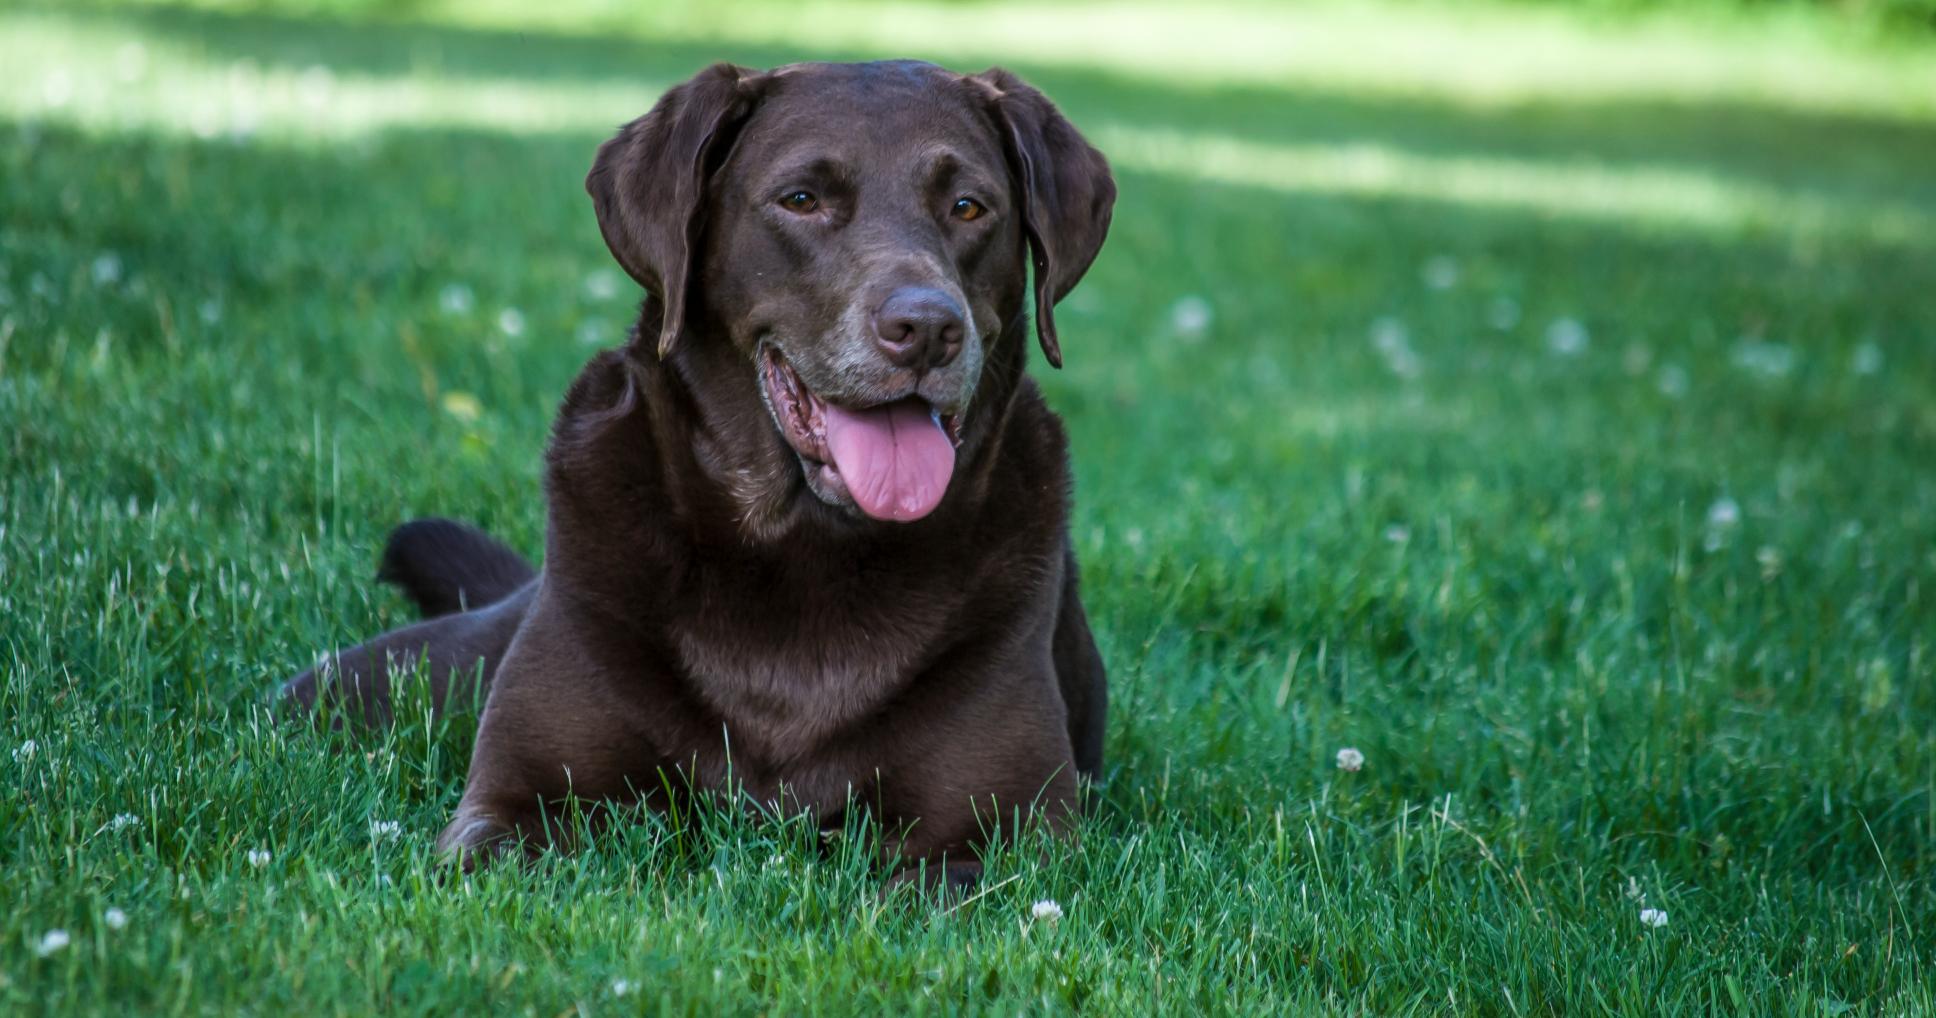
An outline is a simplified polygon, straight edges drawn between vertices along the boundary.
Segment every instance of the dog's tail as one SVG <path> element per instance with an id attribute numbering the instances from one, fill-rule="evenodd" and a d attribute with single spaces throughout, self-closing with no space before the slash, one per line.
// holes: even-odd
<path id="1" fill-rule="evenodd" d="M 484 607 L 513 594 L 537 575 L 535 569 L 513 550 L 473 526 L 446 519 L 430 518 L 409 521 L 391 532 L 376 579 L 397 586 L 418 605 L 424 618 L 431 618 Z"/>

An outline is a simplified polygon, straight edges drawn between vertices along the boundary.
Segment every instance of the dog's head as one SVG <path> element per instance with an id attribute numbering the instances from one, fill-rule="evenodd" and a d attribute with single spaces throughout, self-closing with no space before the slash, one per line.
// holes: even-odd
<path id="1" fill-rule="evenodd" d="M 668 92 L 653 109 L 601 148 L 587 181 L 604 238 L 619 262 L 663 304 L 661 332 L 638 340 L 664 358 L 689 343 L 726 344 L 772 419 L 762 430 L 767 446 L 783 443 L 800 472 L 777 480 L 840 509 L 891 522 L 920 519 L 939 505 L 955 472 L 957 450 L 978 428 L 976 393 L 1002 333 L 1022 323 L 1032 264 L 1037 334 L 1049 362 L 1061 364 L 1052 308 L 1082 277 L 1104 240 L 1116 192 L 1106 163 L 1042 94 L 1002 69 L 967 77 L 917 62 L 794 65 L 763 73 L 718 64 Z"/>

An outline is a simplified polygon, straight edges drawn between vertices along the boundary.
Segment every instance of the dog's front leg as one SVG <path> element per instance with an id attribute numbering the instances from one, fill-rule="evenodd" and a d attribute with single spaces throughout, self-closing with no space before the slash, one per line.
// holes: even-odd
<path id="1" fill-rule="evenodd" d="M 982 875 L 982 850 L 993 835 L 1014 837 L 1027 825 L 1045 823 L 1058 835 L 1071 830 L 1080 809 L 1077 774 L 1064 715 L 1050 673 L 1037 680 L 985 683 L 979 695 L 954 700 L 946 710 L 900 732 L 879 781 L 879 797 L 890 848 L 901 861 L 890 885 L 918 882 L 927 889 L 959 893 L 972 888 Z"/>
<path id="2" fill-rule="evenodd" d="M 531 854 L 559 844 L 570 832 L 566 821 L 573 807 L 582 807 L 595 820 L 606 816 L 614 805 L 636 803 L 643 792 L 658 787 L 658 759 L 650 733 L 650 722 L 636 696 L 637 678 L 596 659 L 590 648 L 596 644 L 547 607 L 541 598 L 508 651 L 493 683 L 479 725 L 463 797 L 437 842 L 439 851 L 460 857 L 467 868 L 516 846 Z"/>

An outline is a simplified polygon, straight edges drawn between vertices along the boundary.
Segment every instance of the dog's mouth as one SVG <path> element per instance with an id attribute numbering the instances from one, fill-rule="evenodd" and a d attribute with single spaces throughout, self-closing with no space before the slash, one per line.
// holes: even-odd
<path id="1" fill-rule="evenodd" d="M 849 407 L 821 397 L 807 387 L 776 346 L 766 342 L 760 349 L 760 371 L 765 400 L 784 438 L 800 458 L 810 486 L 824 502 L 851 504 L 871 519 L 907 523 L 930 515 L 944 497 L 953 473 L 960 436 L 960 413 L 944 414 L 921 396 L 912 395 L 863 407 Z"/>

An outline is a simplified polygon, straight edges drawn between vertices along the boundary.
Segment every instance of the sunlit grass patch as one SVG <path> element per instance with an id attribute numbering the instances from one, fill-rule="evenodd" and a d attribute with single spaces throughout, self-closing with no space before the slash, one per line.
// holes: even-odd
<path id="1" fill-rule="evenodd" d="M 190 32 L 152 38 L 138 21 L 0 13 L 0 55 L 14 70 L 0 88 L 0 111 L 16 118 L 74 125 L 97 131 L 158 131 L 249 143 L 295 144 L 366 143 L 385 132 L 406 129 L 479 129 L 518 134 L 594 136 L 638 114 L 670 79 L 618 74 L 613 63 L 593 73 L 549 76 L 541 60 L 497 72 L 448 67 L 436 50 L 414 50 L 404 66 L 388 70 L 259 60 L 196 41 Z M 1753 228 L 1803 235 L 1847 231 L 1892 243 L 1917 245 L 1936 233 L 1921 206 L 1872 196 L 1823 193 L 1700 167 L 1599 160 L 1587 156 L 1511 157 L 1476 151 L 1411 151 L 1392 138 L 1299 143 L 1122 119 L 1090 124 L 1092 132 L 1123 169 L 1291 192 L 1401 198 L 1514 208 L 1546 215 L 1703 230 Z"/>
<path id="2" fill-rule="evenodd" d="M 1844 200 L 1693 169 L 1670 166 L 1508 158 L 1480 153 L 1423 153 L 1371 142 L 1341 144 L 1260 143 L 1226 135 L 1194 133 L 1116 123 L 1097 126 L 1093 134 L 1119 167 L 1295 193 L 1424 200 L 1521 210 L 1545 216 L 1640 224 L 1658 229 L 1687 228 L 1705 230 L 1753 227 L 1780 233 L 1812 234 L 1846 231 L 1888 243 L 1925 246 L 1936 239 L 1936 225 L 1923 206 L 1860 199 Z"/>
<path id="3" fill-rule="evenodd" d="M 474 25 L 544 25 L 567 32 L 594 30 L 652 38 L 915 56 L 959 62 L 996 60 L 1098 71 L 1183 85 L 1240 84 L 1315 87 L 1373 94 L 1427 97 L 1483 105 L 1624 98 L 1697 102 L 1750 101 L 1785 108 L 1926 118 L 1936 114 L 1936 72 L 1927 46 L 1891 46 L 1839 35 L 1826 20 L 1799 9 L 1757 18 L 1728 19 L 1687 12 L 1620 21 L 1517 5 L 1362 2 L 1269 3 L 1258 0 L 1197 4 L 1003 1 L 965 4 L 923 0 L 710 3 L 696 0 L 641 6 L 606 0 L 568 0 L 539 8 L 497 0 L 459 3 L 445 0 L 420 7 L 421 16 Z"/>
<path id="4" fill-rule="evenodd" d="M 102 18 L 71 19 L 43 13 L 0 12 L 0 58 L 10 69 L 0 88 L 0 111 L 12 118 L 75 124 L 93 130 L 158 130 L 200 137 L 309 143 L 363 139 L 394 128 L 476 128 L 517 133 L 602 130 L 638 114 L 671 80 L 632 78 L 547 80 L 526 74 L 472 74 L 438 67 L 431 55 L 417 68 L 387 73 L 334 67 L 321 59 L 302 65 L 260 61 L 245 54 L 214 52 L 187 36 L 157 37 L 131 22 Z"/>

